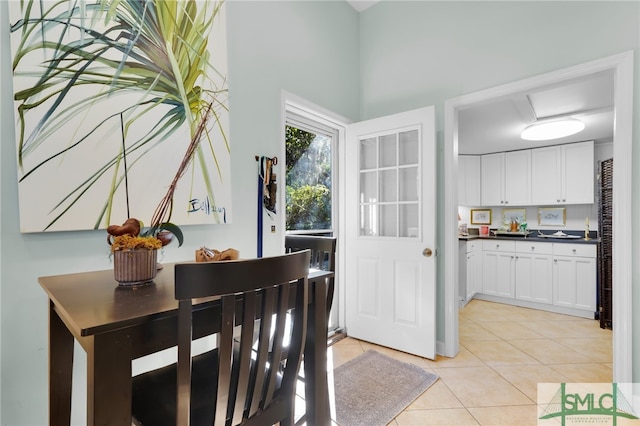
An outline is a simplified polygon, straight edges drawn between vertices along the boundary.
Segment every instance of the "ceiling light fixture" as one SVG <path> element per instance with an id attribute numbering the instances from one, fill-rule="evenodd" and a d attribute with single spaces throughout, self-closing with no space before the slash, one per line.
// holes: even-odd
<path id="1" fill-rule="evenodd" d="M 556 139 L 572 135 L 581 131 L 585 128 L 585 124 L 580 120 L 573 118 L 566 118 L 566 119 L 538 122 L 532 124 L 528 126 L 522 131 L 521 136 L 522 139 L 535 141 Z"/>

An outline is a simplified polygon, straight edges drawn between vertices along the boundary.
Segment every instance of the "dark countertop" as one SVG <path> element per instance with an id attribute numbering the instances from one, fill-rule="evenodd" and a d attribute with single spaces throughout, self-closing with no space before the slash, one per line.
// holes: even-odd
<path id="1" fill-rule="evenodd" d="M 532 233 L 525 237 L 520 235 L 499 235 L 481 236 L 477 234 L 471 234 L 467 236 L 459 236 L 458 239 L 462 241 L 483 239 L 492 240 L 502 240 L 523 241 L 536 242 L 559 243 L 586 244 L 596 244 L 600 242 L 600 239 L 596 237 L 595 231 L 590 232 L 592 236 L 588 241 L 583 238 L 584 233 L 579 231 L 563 231 L 569 235 L 578 235 L 583 237 L 581 238 L 551 238 L 539 237 L 537 230 L 533 230 Z M 544 234 L 549 235 L 554 232 L 545 231 Z"/>

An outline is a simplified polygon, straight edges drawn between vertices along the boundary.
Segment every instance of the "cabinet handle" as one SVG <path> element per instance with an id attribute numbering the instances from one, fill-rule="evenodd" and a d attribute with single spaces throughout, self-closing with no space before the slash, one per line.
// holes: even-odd
<path id="1" fill-rule="evenodd" d="M 576 249 L 572 249 L 572 251 L 575 255 L 576 252 Z"/>
<path id="2" fill-rule="evenodd" d="M 556 203 L 560 203 L 560 199 L 555 200 L 558 202 Z"/>
<path id="3" fill-rule="evenodd" d="M 503 202 L 506 204 L 508 204 L 508 201 Z"/>
<path id="4" fill-rule="evenodd" d="M 557 259 L 554 259 L 554 263 L 557 263 Z"/>
<path id="5" fill-rule="evenodd" d="M 516 256 L 515 259 L 518 260 L 519 258 L 519 256 Z"/>
<path id="6" fill-rule="evenodd" d="M 499 248 L 501 246 L 498 244 L 496 244 L 496 248 Z"/>
<path id="7" fill-rule="evenodd" d="M 535 250 L 535 246 L 531 246 L 531 250 L 534 251 Z"/>

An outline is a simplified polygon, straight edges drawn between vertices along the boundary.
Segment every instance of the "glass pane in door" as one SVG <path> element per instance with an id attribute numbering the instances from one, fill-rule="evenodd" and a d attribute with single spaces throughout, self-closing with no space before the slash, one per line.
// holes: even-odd
<path id="1" fill-rule="evenodd" d="M 420 234 L 420 221 L 418 204 L 420 187 L 419 183 L 420 171 L 418 164 L 420 150 L 419 143 L 419 132 L 416 128 L 372 137 L 366 137 L 359 140 L 359 163 L 360 179 L 359 183 L 360 223 L 359 236 L 400 237 L 417 238 Z"/>

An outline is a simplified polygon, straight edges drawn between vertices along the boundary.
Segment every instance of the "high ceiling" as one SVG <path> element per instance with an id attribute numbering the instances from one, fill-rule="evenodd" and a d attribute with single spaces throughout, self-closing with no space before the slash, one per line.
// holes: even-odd
<path id="1" fill-rule="evenodd" d="M 380 0 L 347 0 L 347 1 L 356 11 L 361 12 L 366 9 L 378 2 Z"/>
<path id="2" fill-rule="evenodd" d="M 469 107 L 459 112 L 458 131 L 458 153 L 463 154 L 481 154 L 592 140 L 596 142 L 608 142 L 613 140 L 614 106 L 614 80 L 612 71 L 608 71 L 589 75 L 581 78 L 498 99 Z M 586 126 L 584 130 L 575 135 L 550 141 L 525 141 L 520 138 L 520 134 L 525 127 L 533 122 L 547 118 L 564 116 L 577 118 L 584 122 Z M 381 0 L 346 0 L 359 13 Z"/>
<path id="3" fill-rule="evenodd" d="M 590 140 L 600 142 L 613 140 L 614 104 L 614 81 L 612 72 L 601 72 L 558 84 L 488 102 L 459 111 L 458 141 L 460 154 L 480 154 L 521 149 Z M 525 141 L 520 138 L 521 131 L 529 124 L 541 119 L 565 116 L 577 118 L 584 122 L 586 126 L 583 131 L 572 136 L 550 141 Z"/>

